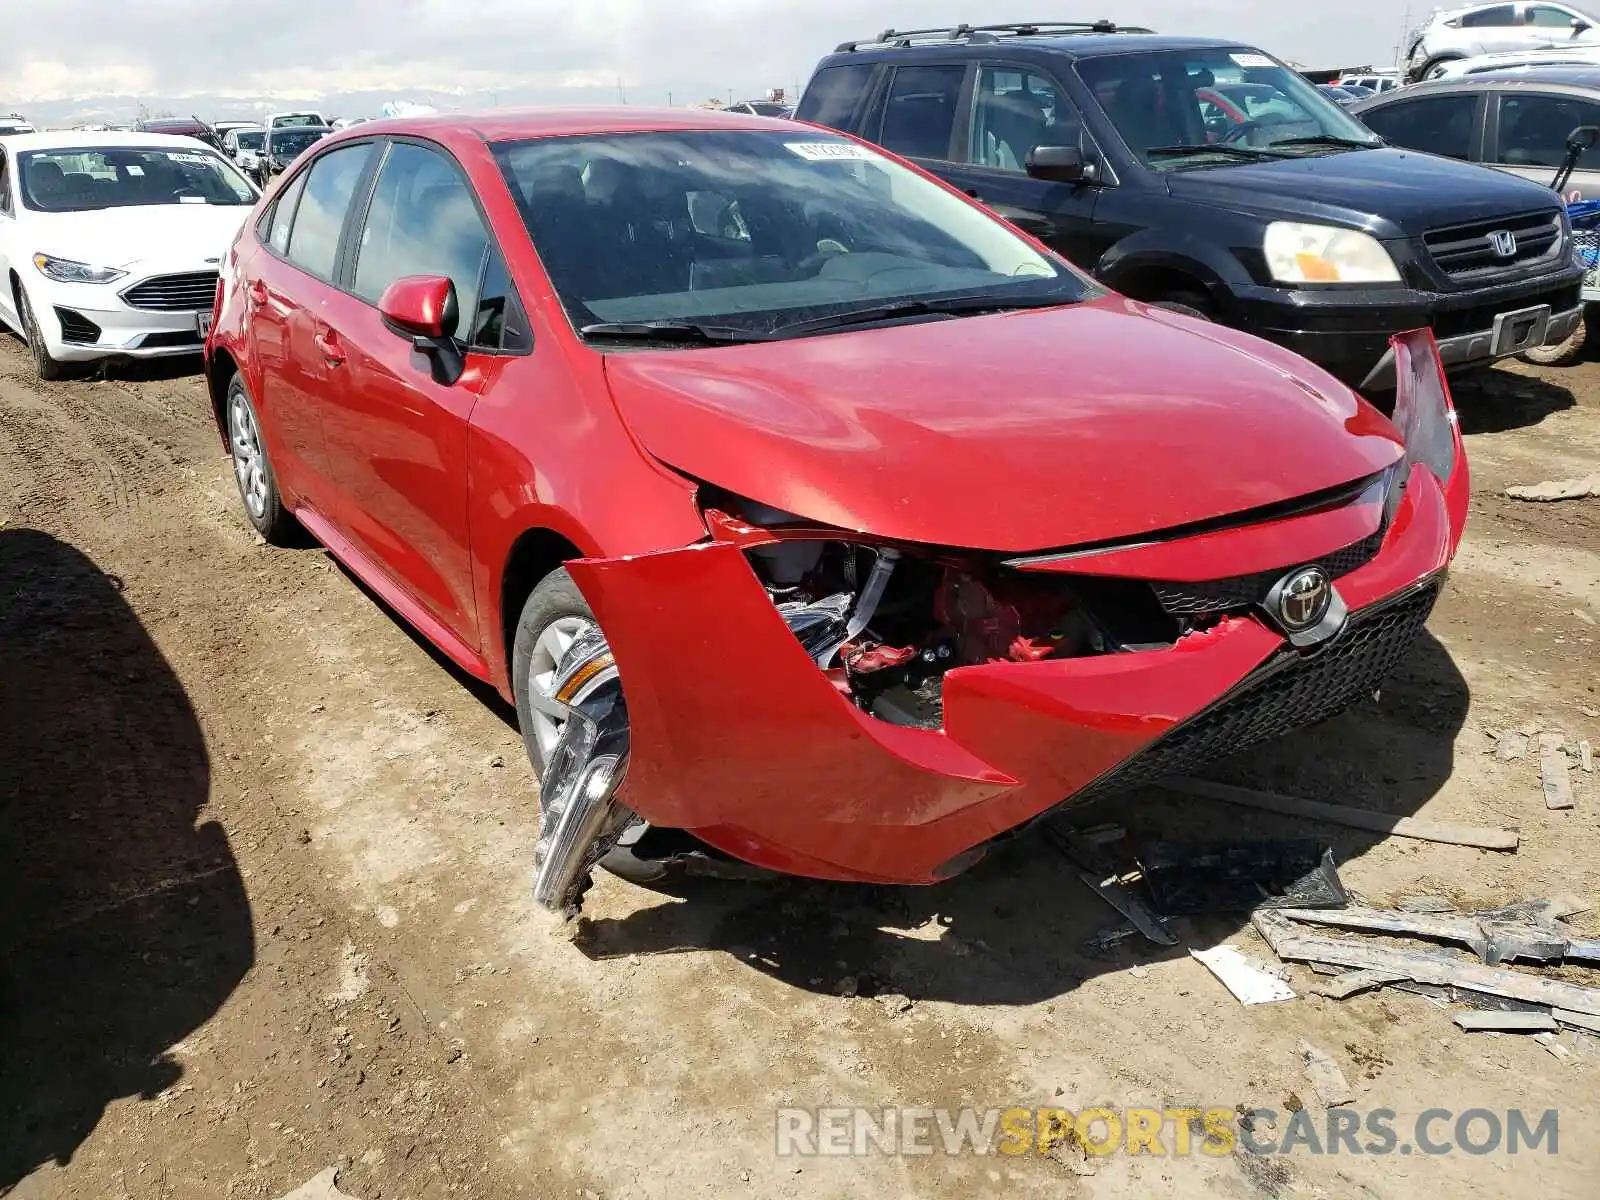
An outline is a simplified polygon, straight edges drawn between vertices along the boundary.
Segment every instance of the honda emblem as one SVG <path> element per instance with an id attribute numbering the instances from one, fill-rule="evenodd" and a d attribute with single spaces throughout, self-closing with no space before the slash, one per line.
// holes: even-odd
<path id="1" fill-rule="evenodd" d="M 1514 233 L 1508 230 L 1495 230 L 1487 236 L 1493 251 L 1499 258 L 1509 258 L 1514 257 L 1517 251 L 1517 241 Z"/>

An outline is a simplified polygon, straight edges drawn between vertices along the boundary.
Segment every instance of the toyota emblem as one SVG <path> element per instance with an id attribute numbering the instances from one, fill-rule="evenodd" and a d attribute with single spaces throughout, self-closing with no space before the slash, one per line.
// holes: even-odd
<path id="1" fill-rule="evenodd" d="M 1499 258 L 1513 258 L 1517 252 L 1517 241 L 1514 233 L 1509 230 L 1496 230 L 1487 235 L 1492 250 Z"/>
<path id="2" fill-rule="evenodd" d="M 1308 567 L 1297 571 L 1284 579 L 1277 591 L 1277 615 L 1285 629 L 1293 633 L 1303 632 L 1316 626 L 1327 616 L 1333 597 L 1330 582 L 1324 571 L 1317 567 Z"/>

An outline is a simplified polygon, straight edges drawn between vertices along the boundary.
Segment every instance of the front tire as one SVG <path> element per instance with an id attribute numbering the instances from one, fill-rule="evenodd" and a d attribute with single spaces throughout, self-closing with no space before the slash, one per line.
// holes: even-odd
<path id="1" fill-rule="evenodd" d="M 1527 363 L 1542 366 L 1568 366 L 1576 364 L 1582 358 L 1587 345 L 1588 333 L 1584 317 L 1580 316 L 1571 334 L 1561 342 L 1524 351 L 1520 356 Z"/>
<path id="2" fill-rule="evenodd" d="M 1214 324 L 1215 319 L 1210 298 L 1199 292 L 1177 291 L 1169 294 L 1164 298 L 1152 302 L 1152 306 L 1181 315 Z"/>
<path id="3" fill-rule="evenodd" d="M 541 781 L 565 721 L 560 705 L 553 699 L 554 681 L 562 658 L 577 636 L 599 625 L 590 606 L 566 570 L 558 569 L 541 580 L 527 599 L 520 614 L 513 646 L 512 675 L 519 726 L 535 777 Z"/>
<path id="4" fill-rule="evenodd" d="M 24 329 L 24 336 L 38 378 L 43 381 L 58 381 L 68 377 L 67 365 L 54 358 L 50 353 L 25 290 L 18 287 L 17 298 Z"/>
<path id="5" fill-rule="evenodd" d="M 229 380 L 224 405 L 230 454 L 236 481 L 247 518 L 254 529 L 271 545 L 290 545 L 298 532 L 296 521 L 283 505 L 255 409 L 242 375 L 237 373 Z"/>

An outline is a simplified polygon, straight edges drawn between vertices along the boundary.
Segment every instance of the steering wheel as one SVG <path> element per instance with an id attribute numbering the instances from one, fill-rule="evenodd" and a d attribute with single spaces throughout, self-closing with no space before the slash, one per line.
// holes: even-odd
<path id="1" fill-rule="evenodd" d="M 1220 138 L 1218 144 L 1229 145 L 1258 132 L 1264 128 L 1261 120 L 1246 120 L 1234 126 Z"/>

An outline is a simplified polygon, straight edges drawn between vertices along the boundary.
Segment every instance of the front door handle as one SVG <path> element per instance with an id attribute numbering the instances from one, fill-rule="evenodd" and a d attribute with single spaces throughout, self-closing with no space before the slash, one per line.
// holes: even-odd
<path id="1" fill-rule="evenodd" d="M 247 287 L 247 295 L 250 302 L 258 306 L 266 304 L 269 297 L 267 286 L 261 280 L 252 280 Z"/>
<path id="2" fill-rule="evenodd" d="M 332 330 L 325 329 L 317 332 L 314 336 L 314 342 L 327 365 L 334 367 L 342 365 L 345 360 L 345 356 L 339 344 L 337 336 Z"/>

